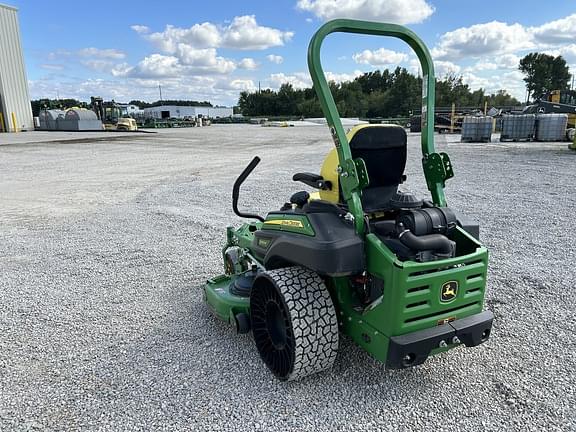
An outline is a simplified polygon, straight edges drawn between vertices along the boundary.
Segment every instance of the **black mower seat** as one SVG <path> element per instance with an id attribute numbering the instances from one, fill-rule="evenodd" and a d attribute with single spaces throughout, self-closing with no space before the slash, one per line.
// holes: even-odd
<path id="1" fill-rule="evenodd" d="M 362 158 L 366 165 L 370 184 L 362 191 L 362 202 L 365 213 L 370 213 L 390 209 L 389 202 L 397 190 L 399 184 L 403 183 L 407 156 L 407 136 L 403 127 L 390 125 L 370 125 L 358 129 L 351 138 L 349 142 L 353 159 Z"/>

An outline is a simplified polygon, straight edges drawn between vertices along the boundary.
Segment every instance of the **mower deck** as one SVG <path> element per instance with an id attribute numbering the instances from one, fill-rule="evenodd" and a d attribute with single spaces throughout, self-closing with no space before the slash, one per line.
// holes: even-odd
<path id="1" fill-rule="evenodd" d="M 204 287 L 204 300 L 216 317 L 235 326 L 236 326 L 235 317 L 240 314 L 249 314 L 249 297 L 243 297 L 233 294 L 230 289 L 235 280 L 235 276 L 221 275 L 207 281 Z"/>

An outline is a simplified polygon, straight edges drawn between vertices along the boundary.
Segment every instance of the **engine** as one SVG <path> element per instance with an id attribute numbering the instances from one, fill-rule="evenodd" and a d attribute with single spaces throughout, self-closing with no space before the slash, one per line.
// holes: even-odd
<path id="1" fill-rule="evenodd" d="M 452 210 L 446 207 L 435 207 L 432 203 L 416 200 L 413 195 L 405 192 L 399 192 L 391 202 L 395 208 L 387 219 L 373 222 L 371 227 L 380 238 L 397 256 L 401 260 L 411 260 L 419 262 L 425 262 L 455 257 L 456 252 L 456 244 L 450 237 L 458 224 L 456 215 Z"/>

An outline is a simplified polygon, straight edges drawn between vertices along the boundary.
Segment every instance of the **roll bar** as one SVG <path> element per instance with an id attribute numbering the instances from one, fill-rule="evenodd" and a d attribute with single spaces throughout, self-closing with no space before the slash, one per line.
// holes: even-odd
<path id="1" fill-rule="evenodd" d="M 364 231 L 364 215 L 360 198 L 362 189 L 368 182 L 365 166 L 361 160 L 353 160 L 349 144 L 335 103 L 321 65 L 320 57 L 321 45 L 327 35 L 336 32 L 395 37 L 404 41 L 414 50 L 420 62 L 423 73 L 422 100 L 422 126 L 421 143 L 424 171 L 429 189 L 435 204 L 445 207 L 444 182 L 443 173 L 438 173 L 442 159 L 434 151 L 434 122 L 435 80 L 433 63 L 430 53 L 421 39 L 413 32 L 407 28 L 399 25 L 346 19 L 337 19 L 328 22 L 318 29 L 310 41 L 308 52 L 308 65 L 312 80 L 338 152 L 340 183 L 343 195 L 355 220 L 356 231 L 362 235 Z"/>

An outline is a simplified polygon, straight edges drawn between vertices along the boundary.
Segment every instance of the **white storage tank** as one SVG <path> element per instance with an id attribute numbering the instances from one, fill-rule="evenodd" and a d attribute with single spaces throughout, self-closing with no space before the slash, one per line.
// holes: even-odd
<path id="1" fill-rule="evenodd" d="M 492 117 L 486 116 L 467 116 L 463 119 L 461 141 L 464 142 L 490 142 L 494 123 Z"/>
<path id="2" fill-rule="evenodd" d="M 39 114 L 40 129 L 45 130 L 58 130 L 58 120 L 64 120 L 65 115 L 67 111 L 61 110 L 41 110 Z"/>
<path id="3" fill-rule="evenodd" d="M 29 94 L 28 84 L 20 38 L 20 32 L 16 8 L 0 4 L 0 112 L 3 120 L 0 124 L 0 130 L 15 132 L 22 130 L 33 130 L 34 126 Z"/>
<path id="4" fill-rule="evenodd" d="M 565 140 L 568 117 L 568 115 L 566 114 L 549 113 L 551 114 L 538 114 L 537 118 L 536 135 L 536 139 L 539 141 L 563 141 Z"/>
<path id="5" fill-rule="evenodd" d="M 58 130 L 67 131 L 99 131 L 103 129 L 102 122 L 97 117 L 96 113 L 90 110 L 80 109 L 71 109 L 66 111 L 64 119 L 58 121 Z"/>
<path id="6" fill-rule="evenodd" d="M 528 114 L 512 115 L 508 114 L 502 116 L 502 125 L 500 141 L 511 141 L 530 140 L 534 138 L 536 117 L 534 114 Z"/>

